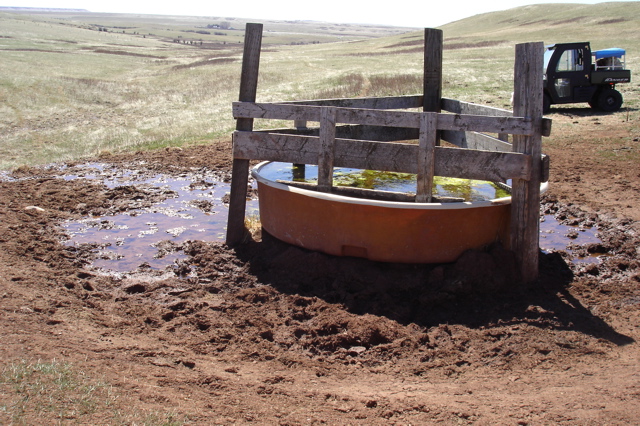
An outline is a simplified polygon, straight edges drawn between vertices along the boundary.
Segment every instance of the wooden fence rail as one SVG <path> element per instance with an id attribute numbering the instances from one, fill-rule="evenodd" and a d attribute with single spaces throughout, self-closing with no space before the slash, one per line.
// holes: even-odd
<path id="1" fill-rule="evenodd" d="M 434 174 L 438 176 L 454 177 L 502 182 L 514 178 L 530 180 L 532 159 L 529 155 L 510 152 L 496 152 L 435 146 Z M 345 139 L 336 139 L 333 145 L 334 167 L 344 167 L 416 174 L 420 171 L 417 162 L 419 145 L 406 143 L 390 143 Z M 253 159 L 318 165 L 321 152 L 320 137 L 300 136 L 273 133 L 245 132 L 235 131 L 234 136 L 234 155 L 236 159 Z"/>
<path id="2" fill-rule="evenodd" d="M 421 116 L 420 112 L 393 111 L 373 109 L 299 105 L 258 103 L 234 102 L 232 110 L 235 118 L 255 118 L 266 119 L 320 121 L 323 108 L 336 108 L 336 122 L 346 124 L 359 124 L 392 127 L 420 128 Z M 531 135 L 535 131 L 531 118 L 506 116 L 493 116 L 464 114 L 451 114 L 439 113 L 437 121 L 438 130 L 470 131 L 504 133 L 523 135 Z"/>

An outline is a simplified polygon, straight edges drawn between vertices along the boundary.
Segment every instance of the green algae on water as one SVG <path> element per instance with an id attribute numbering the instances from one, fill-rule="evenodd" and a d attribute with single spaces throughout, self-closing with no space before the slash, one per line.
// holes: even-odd
<path id="1" fill-rule="evenodd" d="M 333 186 L 339 186 L 407 193 L 416 193 L 416 174 L 344 168 L 334 168 Z M 447 177 L 435 176 L 432 190 L 433 194 L 442 197 L 462 198 L 466 201 L 483 201 L 510 196 L 509 192 L 491 182 Z M 271 180 L 278 180 L 317 183 L 317 166 L 311 165 L 293 165 L 289 163 L 272 162 L 266 165 L 261 170 L 261 176 Z"/>

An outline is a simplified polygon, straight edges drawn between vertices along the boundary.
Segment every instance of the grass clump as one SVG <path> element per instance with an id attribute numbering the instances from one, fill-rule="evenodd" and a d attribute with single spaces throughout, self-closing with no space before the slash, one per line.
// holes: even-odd
<path id="1" fill-rule="evenodd" d="M 73 368 L 71 364 L 55 361 L 48 362 L 22 362 L 11 364 L 4 368 L 0 377 L 0 386 L 3 390 L 3 395 L 9 397 L 0 404 L 0 414 L 10 423 L 29 423 L 31 419 L 49 419 L 68 420 L 77 419 L 113 405 L 115 401 L 115 397 L 110 386 L 101 381 L 92 380 Z"/>
<path id="2" fill-rule="evenodd" d="M 0 373 L 0 424 L 14 425 L 75 423 L 86 424 L 112 424 L 179 425 L 185 423 L 174 413 L 150 413 L 128 407 L 124 409 L 115 389 L 104 381 L 94 379 L 70 363 L 53 360 L 31 362 L 23 360 L 6 365 Z"/>

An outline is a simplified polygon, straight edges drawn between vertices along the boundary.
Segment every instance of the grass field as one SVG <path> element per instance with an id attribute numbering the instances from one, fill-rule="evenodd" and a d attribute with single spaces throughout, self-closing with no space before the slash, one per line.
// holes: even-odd
<path id="1" fill-rule="evenodd" d="M 196 18 L 131 15 L 51 13 L 25 14 L 0 12 L 0 170 L 46 163 L 79 159 L 102 153 L 140 150 L 203 143 L 228 138 L 235 124 L 230 111 L 238 92 L 244 21 L 214 17 Z M 422 90 L 422 30 L 283 21 L 265 23 L 258 101 L 415 94 Z M 628 50 L 627 63 L 632 70 L 640 61 L 640 1 L 583 6 L 553 5 L 530 6 L 483 15 L 445 25 L 444 79 L 443 96 L 452 98 L 508 108 L 513 81 L 514 44 L 528 41 L 560 42 L 567 41 L 591 41 L 594 48 L 623 47 Z M 618 86 L 625 98 L 625 107 L 637 120 L 639 85 L 633 83 Z"/>

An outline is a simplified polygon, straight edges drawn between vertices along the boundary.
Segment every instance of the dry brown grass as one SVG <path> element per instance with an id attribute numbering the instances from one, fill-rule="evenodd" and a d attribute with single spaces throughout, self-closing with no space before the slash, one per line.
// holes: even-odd
<path id="1" fill-rule="evenodd" d="M 114 152 L 140 150 L 207 142 L 228 137 L 236 125 L 230 110 L 238 90 L 242 44 L 237 41 L 224 44 L 213 36 L 204 43 L 215 47 L 215 51 L 171 42 L 175 34 L 158 26 L 153 28 L 154 36 L 144 38 L 140 35 L 152 32 L 149 22 L 128 21 L 114 26 L 140 29 L 123 32 L 99 32 L 92 26 L 51 24 L 46 18 L 16 20 L 8 14 L 1 17 L 0 64 L 0 169 L 71 160 L 93 156 L 103 151 Z M 640 62 L 640 38 L 636 30 L 640 22 L 640 7 L 635 3 L 580 7 L 570 14 L 559 6 L 535 6 L 482 15 L 444 26 L 443 96 L 509 109 L 513 77 L 514 44 L 524 41 L 570 41 L 590 39 L 594 49 L 619 45 L 628 49 L 628 64 Z M 412 95 L 422 91 L 423 53 L 422 31 L 350 42 L 311 44 L 291 47 L 292 38 L 276 46 L 272 43 L 284 40 L 278 23 L 265 27 L 257 100 L 264 101 L 372 96 Z M 637 83 L 619 86 L 631 113 L 638 108 Z M 339 26 L 329 26 L 319 32 L 328 34 Z"/>

